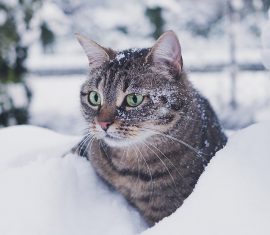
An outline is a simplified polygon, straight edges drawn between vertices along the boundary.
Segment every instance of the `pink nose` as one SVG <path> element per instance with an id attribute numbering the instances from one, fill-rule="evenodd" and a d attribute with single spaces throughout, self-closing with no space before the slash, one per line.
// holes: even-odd
<path id="1" fill-rule="evenodd" d="M 109 127 L 111 124 L 111 122 L 98 122 L 98 123 L 102 129 L 106 131 Z"/>

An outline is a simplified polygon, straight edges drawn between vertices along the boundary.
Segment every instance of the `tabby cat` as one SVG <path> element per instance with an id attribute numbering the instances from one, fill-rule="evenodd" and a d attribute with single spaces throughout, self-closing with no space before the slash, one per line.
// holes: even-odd
<path id="1" fill-rule="evenodd" d="M 150 226 L 174 212 L 192 192 L 197 181 L 209 161 L 215 153 L 225 145 L 227 139 L 221 129 L 218 119 L 207 100 L 196 91 L 188 80 L 183 68 L 183 63 L 179 41 L 173 31 L 168 31 L 159 38 L 152 48 L 117 51 L 103 47 L 92 41 L 78 34 L 76 35 L 89 60 L 89 77 L 82 86 L 80 95 L 82 112 L 87 124 L 87 134 L 74 151 L 88 158 L 99 176 L 109 185 L 121 193 L 140 213 Z"/>

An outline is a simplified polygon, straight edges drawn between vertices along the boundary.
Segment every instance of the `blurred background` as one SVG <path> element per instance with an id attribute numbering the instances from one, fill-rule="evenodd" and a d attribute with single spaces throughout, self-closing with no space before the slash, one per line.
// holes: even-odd
<path id="1" fill-rule="evenodd" d="M 79 90 L 80 86 L 86 78 L 87 68 L 87 59 L 75 38 L 73 33 L 78 32 L 96 40 L 99 44 L 119 50 L 132 47 L 150 47 L 154 42 L 164 31 L 171 29 L 175 31 L 179 37 L 183 52 L 184 65 L 194 86 L 209 99 L 217 112 L 224 127 L 228 130 L 235 130 L 259 121 L 270 120 L 270 76 L 263 64 L 265 55 L 261 45 L 270 43 L 270 38 L 261 39 L 262 29 L 267 27 L 270 0 L 131 0 L 127 1 L 111 0 L 0 0 L 0 128 L 18 124 L 31 124 L 49 128 L 62 133 L 73 134 L 81 134 L 84 126 L 79 107 Z"/>

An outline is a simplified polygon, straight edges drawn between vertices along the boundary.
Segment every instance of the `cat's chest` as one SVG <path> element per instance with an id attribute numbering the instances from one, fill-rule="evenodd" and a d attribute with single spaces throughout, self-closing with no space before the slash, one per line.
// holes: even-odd
<path id="1" fill-rule="evenodd" d="M 130 151 L 126 151 L 116 152 L 107 151 L 100 146 L 99 145 L 95 145 L 90 153 L 89 152 L 90 157 L 89 159 L 94 169 L 98 174 L 101 177 L 108 183 L 119 189 L 119 188 L 124 189 L 132 188 L 132 186 L 136 181 L 137 177 L 140 173 L 140 162 L 136 158 Z"/>
<path id="2" fill-rule="evenodd" d="M 178 177 L 177 172 L 179 167 L 180 170 L 182 164 L 181 161 L 177 160 L 177 154 L 181 158 L 179 151 L 175 152 L 163 152 L 151 151 L 148 149 L 140 149 L 136 148 L 132 149 L 123 149 L 122 151 L 112 150 L 108 150 L 96 144 L 92 149 L 89 159 L 98 175 L 104 179 L 108 183 L 121 191 L 129 191 L 129 193 L 136 193 L 141 190 L 147 190 L 149 186 L 153 186 L 151 182 L 154 181 L 159 184 L 168 179 L 170 184 L 171 178 L 174 177 L 174 181 L 178 181 Z M 175 158 L 170 158 L 172 154 Z"/>

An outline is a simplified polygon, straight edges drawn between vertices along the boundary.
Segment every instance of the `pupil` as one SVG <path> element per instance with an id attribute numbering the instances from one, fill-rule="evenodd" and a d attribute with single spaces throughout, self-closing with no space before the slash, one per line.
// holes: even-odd
<path id="1" fill-rule="evenodd" d="M 95 93 L 94 98 L 95 102 L 99 101 L 98 100 L 98 95 L 96 94 Z"/>
<path id="2" fill-rule="evenodd" d="M 133 97 L 132 98 L 134 103 L 137 103 L 137 96 L 133 95 Z"/>

